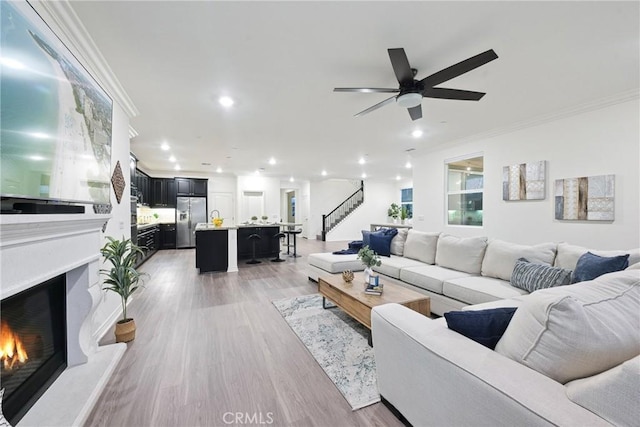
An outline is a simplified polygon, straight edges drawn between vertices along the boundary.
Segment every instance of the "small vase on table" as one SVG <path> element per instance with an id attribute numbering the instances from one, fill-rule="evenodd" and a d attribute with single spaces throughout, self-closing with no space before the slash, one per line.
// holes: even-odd
<path id="1" fill-rule="evenodd" d="M 374 272 L 371 267 L 366 267 L 364 270 L 364 280 L 366 285 L 368 285 L 370 276 L 374 274 Z"/>

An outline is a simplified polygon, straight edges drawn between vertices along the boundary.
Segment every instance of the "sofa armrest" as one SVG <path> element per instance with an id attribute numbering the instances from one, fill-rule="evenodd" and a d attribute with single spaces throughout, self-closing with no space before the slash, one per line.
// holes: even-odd
<path id="1" fill-rule="evenodd" d="M 503 356 L 447 328 L 446 323 L 434 321 L 398 304 L 387 304 L 373 308 L 372 314 L 372 331 L 380 394 L 392 404 L 414 425 L 506 425 L 560 425 L 564 426 L 579 425 L 611 425 L 600 417 L 572 402 L 567 397 L 563 385 L 529 368 Z"/>

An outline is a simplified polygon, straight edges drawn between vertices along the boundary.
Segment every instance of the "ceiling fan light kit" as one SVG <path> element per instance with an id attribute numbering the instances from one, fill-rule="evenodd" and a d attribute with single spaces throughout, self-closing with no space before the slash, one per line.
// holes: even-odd
<path id="1" fill-rule="evenodd" d="M 412 120 L 416 120 L 422 118 L 421 102 L 423 97 L 458 100 L 479 101 L 486 93 L 455 89 L 434 87 L 468 72 L 498 58 L 497 54 L 491 49 L 460 62 L 420 80 L 414 78 L 417 73 L 417 69 L 411 68 L 403 48 L 388 49 L 391 63 L 399 85 L 399 89 L 385 88 L 335 88 L 334 92 L 392 93 L 399 93 L 356 114 L 356 118 L 380 108 L 390 103 L 395 99 L 397 104 L 407 109 Z"/>
<path id="2" fill-rule="evenodd" d="M 423 97 L 421 93 L 406 93 L 398 96 L 396 99 L 398 105 L 404 108 L 412 108 L 417 106 L 421 104 L 422 98 Z"/>

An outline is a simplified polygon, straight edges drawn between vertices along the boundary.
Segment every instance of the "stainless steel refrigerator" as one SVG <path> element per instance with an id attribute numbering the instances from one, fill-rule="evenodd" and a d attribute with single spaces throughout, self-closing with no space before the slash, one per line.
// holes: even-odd
<path id="1" fill-rule="evenodd" d="M 176 216 L 176 242 L 177 248 L 182 248 L 195 247 L 195 228 L 198 223 L 207 223 L 206 201 L 206 197 L 177 197 Z"/>

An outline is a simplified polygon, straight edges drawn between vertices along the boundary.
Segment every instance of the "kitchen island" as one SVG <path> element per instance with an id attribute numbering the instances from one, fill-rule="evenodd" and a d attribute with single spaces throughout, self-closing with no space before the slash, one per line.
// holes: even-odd
<path id="1" fill-rule="evenodd" d="M 204 223 L 197 223 L 195 230 L 196 262 L 196 268 L 199 268 L 200 273 L 215 271 L 238 272 L 237 255 L 238 246 L 237 237 L 237 227 L 233 226 L 221 226 L 217 227 L 212 224 Z"/>
<path id="2" fill-rule="evenodd" d="M 280 240 L 273 237 L 280 232 L 280 226 L 276 224 L 246 224 L 227 226 L 223 225 L 218 227 L 208 223 L 197 223 L 195 230 L 196 262 L 196 268 L 200 269 L 200 273 L 215 271 L 238 272 L 238 260 L 251 259 L 253 254 L 252 242 L 247 238 L 251 235 L 256 234 L 261 237 L 256 243 L 256 258 L 274 258 L 280 253 Z"/>

